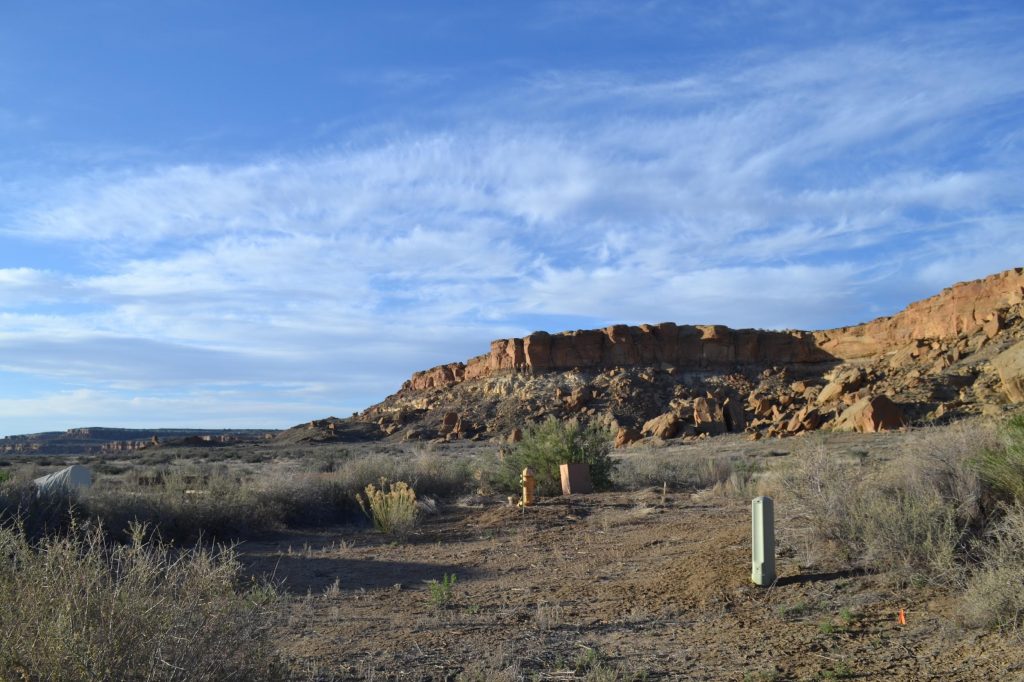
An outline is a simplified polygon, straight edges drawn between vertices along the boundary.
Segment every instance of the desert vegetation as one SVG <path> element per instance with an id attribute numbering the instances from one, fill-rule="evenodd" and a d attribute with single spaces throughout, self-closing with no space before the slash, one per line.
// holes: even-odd
<path id="1" fill-rule="evenodd" d="M 17 524 L 0 527 L 0 675 L 4 679 L 45 680 L 255 680 L 286 679 L 287 669 L 272 645 L 271 630 L 278 595 L 273 585 L 257 582 L 246 583 L 234 552 L 224 547 L 180 549 L 152 539 L 142 526 L 134 526 L 128 543 L 111 543 L 98 526 L 73 527 L 63 535 L 51 534 L 34 543 Z"/>
<path id="2" fill-rule="evenodd" d="M 512 492 L 518 489 L 521 472 L 528 467 L 534 471 L 539 494 L 556 495 L 561 492 L 559 466 L 565 463 L 584 463 L 589 465 L 591 478 L 596 490 L 609 489 L 612 484 L 612 477 L 616 462 L 610 455 L 612 435 L 595 422 L 584 424 L 576 420 L 560 421 L 551 417 L 542 422 L 527 427 L 522 439 L 501 460 L 496 481 L 500 489 Z"/>
<path id="3" fill-rule="evenodd" d="M 950 601 L 949 626 L 985 633 L 1018 633 L 1024 625 L 1024 510 L 1020 494 L 1021 417 L 1002 424 L 979 420 L 874 437 L 815 434 L 784 443 L 725 437 L 682 447 L 655 443 L 612 451 L 607 431 L 574 423 L 537 423 L 516 446 L 317 446 L 224 451 L 143 453 L 91 463 L 97 483 L 83 494 L 38 495 L 30 479 L 43 472 L 28 459 L 6 465 L 0 487 L 3 565 L 1 674 L 46 680 L 58 664 L 73 672 L 61 679 L 132 678 L 128 670 L 149 670 L 153 679 L 385 678 L 397 658 L 381 661 L 340 650 L 330 656 L 311 653 L 292 640 L 305 624 L 388 642 L 398 631 L 428 652 L 423 628 L 439 633 L 434 648 L 452 647 L 451 632 L 514 630 L 542 650 L 529 660 L 507 651 L 462 666 L 462 679 L 526 679 L 544 670 L 572 679 L 642 679 L 658 661 L 605 652 L 630 650 L 610 633 L 665 630 L 684 619 L 689 625 L 729 603 L 779 635 L 855 643 L 856 633 L 887 632 L 853 586 L 874 585 L 888 595 Z M 749 585 L 749 498 L 760 493 L 776 497 L 781 583 L 765 593 Z M 558 463 L 588 461 L 606 493 L 567 499 L 558 496 Z M 525 465 L 544 483 L 540 506 L 524 514 L 504 501 Z M 804 664 L 773 667 L 769 655 L 742 675 L 805 676 Z M 863 674 L 852 655 L 823 663 L 814 675 Z M 607 635 L 580 638 L 595 613 L 614 625 Z M 830 579 L 829 601 L 801 575 L 861 576 Z M 217 543 L 244 540 L 240 554 Z M 380 629 L 358 630 L 369 619 L 380 620 Z M 93 595 L 70 604 L 69 594 Z M 583 579 L 567 592 L 562 582 Z M 472 638 L 467 646 L 492 646 Z"/>
<path id="4" fill-rule="evenodd" d="M 1024 450 L 1024 417 L 1018 415 L 999 425 L 981 421 L 963 422 L 944 429 L 923 429 L 890 460 L 870 465 L 862 459 L 835 457 L 823 440 L 809 445 L 804 455 L 780 470 L 770 487 L 791 507 L 786 533 L 805 534 L 804 545 L 847 566 L 866 569 L 898 586 L 926 584 L 961 594 L 962 623 L 973 626 L 1018 629 L 1024 624 L 1024 601 L 1020 598 L 1024 577 L 1024 476 L 1021 455 Z"/>

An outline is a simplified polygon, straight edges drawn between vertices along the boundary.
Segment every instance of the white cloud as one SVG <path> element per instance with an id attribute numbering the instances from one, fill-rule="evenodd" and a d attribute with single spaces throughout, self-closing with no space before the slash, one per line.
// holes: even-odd
<path id="1" fill-rule="evenodd" d="M 22 268 L 0 269 L 0 306 L 19 311 L 0 311 L 0 353 L 8 370 L 112 389 L 197 385 L 327 386 L 332 400 L 360 406 L 396 387 L 409 371 L 483 352 L 490 338 L 522 333 L 536 320 L 587 319 L 596 324 L 671 320 L 776 327 L 821 327 L 850 323 L 903 306 L 924 282 L 939 287 L 1024 262 L 1019 182 L 1023 163 L 1005 122 L 984 119 L 993 106 L 1019 106 L 1024 85 L 1024 59 L 1016 54 L 990 54 L 935 40 L 922 46 L 844 45 L 752 63 L 750 58 L 703 72 L 639 79 L 616 73 L 547 74 L 488 104 L 473 104 L 477 122 L 434 133 L 396 135 L 375 145 L 347 146 L 233 166 L 177 165 L 82 177 L 55 187 L 47 200 L 24 209 L 1 230 L 5 238 L 81 248 L 87 260 L 56 273 Z M 52 404 L 83 406 L 89 401 L 61 392 Z M 24 300 L 52 307 L 24 310 Z"/>

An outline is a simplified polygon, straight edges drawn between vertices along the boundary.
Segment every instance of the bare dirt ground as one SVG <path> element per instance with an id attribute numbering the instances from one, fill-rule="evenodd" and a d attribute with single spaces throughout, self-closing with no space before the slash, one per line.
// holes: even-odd
<path id="1" fill-rule="evenodd" d="M 780 533 L 777 585 L 767 589 L 750 584 L 749 501 L 722 496 L 663 493 L 658 489 L 548 499 L 525 511 L 495 502 L 474 506 L 449 505 L 426 517 L 407 542 L 398 543 L 369 529 L 345 528 L 311 534 L 275 536 L 240 546 L 252 572 L 273 574 L 293 596 L 279 634 L 281 648 L 323 679 L 409 680 L 578 679 L 796 680 L 837 679 L 882 680 L 1024 680 L 1022 643 L 1006 636 L 960 629 L 956 624 L 954 596 L 919 586 L 896 591 L 881 577 L 810 564 L 794 533 Z M 439 606 L 432 600 L 428 582 L 455 573 L 451 604 Z M 897 624 L 898 609 L 906 609 L 906 626 Z"/>

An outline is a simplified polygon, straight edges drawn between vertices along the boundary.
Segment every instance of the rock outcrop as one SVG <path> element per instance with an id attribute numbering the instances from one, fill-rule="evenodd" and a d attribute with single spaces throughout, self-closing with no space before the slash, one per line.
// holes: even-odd
<path id="1" fill-rule="evenodd" d="M 999 376 L 1004 391 L 1009 400 L 1015 403 L 1024 402 L 1024 342 L 1020 342 L 993 358 L 992 364 Z"/>
<path id="2" fill-rule="evenodd" d="M 693 439 L 746 431 L 754 438 L 791 436 L 826 427 L 871 432 L 1001 409 L 1009 401 L 1024 402 L 1024 269 L 1015 269 L 980 280 L 955 285 L 896 314 L 861 325 L 821 331 L 772 331 L 667 323 L 548 334 L 544 332 L 492 342 L 488 354 L 415 373 L 397 393 L 360 414 L 356 420 L 376 427 L 384 437 L 445 439 L 508 438 L 508 433 L 551 416 L 602 422 L 617 434 L 616 445 L 622 447 L 641 439 Z"/>
<path id="3" fill-rule="evenodd" d="M 817 347 L 814 336 L 806 332 L 779 332 L 747 329 L 733 330 L 724 326 L 698 326 L 661 323 L 637 326 L 617 325 L 598 330 L 581 330 L 556 334 L 536 332 L 523 338 L 501 339 L 492 342 L 490 353 L 472 358 L 467 363 L 450 363 L 416 373 L 403 385 L 403 389 L 416 391 L 443 387 L 508 371 L 541 372 L 646 365 L 655 366 L 668 365 L 684 369 L 697 369 L 758 364 L 787 364 L 829 361 L 830 356 Z"/>
<path id="4" fill-rule="evenodd" d="M 911 304 L 898 314 L 855 326 L 829 330 L 814 333 L 816 345 L 821 349 L 838 358 L 849 360 L 873 356 L 903 347 L 914 341 L 925 339 L 945 339 L 974 336 L 980 332 L 991 338 L 998 329 L 1000 314 L 1006 309 L 1024 302 L 1024 268 L 1017 268 L 982 279 L 955 285 L 934 296 Z"/>

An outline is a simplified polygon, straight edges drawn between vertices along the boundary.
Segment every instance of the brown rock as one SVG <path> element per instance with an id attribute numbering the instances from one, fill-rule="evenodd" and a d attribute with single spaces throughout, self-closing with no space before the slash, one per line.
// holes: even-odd
<path id="1" fill-rule="evenodd" d="M 816 403 L 820 405 L 839 399 L 845 394 L 855 391 L 860 388 L 863 383 L 865 376 L 863 370 L 856 368 L 846 368 L 836 373 L 830 382 L 821 390 L 816 399 Z"/>
<path id="2" fill-rule="evenodd" d="M 448 412 L 443 417 L 440 425 L 439 432 L 442 436 L 459 430 L 460 419 L 458 414 L 454 412 Z"/>
<path id="3" fill-rule="evenodd" d="M 971 336 L 982 329 L 984 320 L 990 315 L 1024 300 L 1024 268 L 1016 268 L 978 280 L 957 284 L 932 297 L 913 303 L 900 313 L 857 326 L 816 332 L 815 337 L 819 347 L 836 357 L 846 359 L 866 357 L 882 353 L 920 339 L 950 339 L 962 335 Z"/>
<path id="4" fill-rule="evenodd" d="M 614 448 L 622 448 L 643 438 L 642 434 L 634 429 L 626 427 L 620 427 L 615 435 Z"/>
<path id="5" fill-rule="evenodd" d="M 517 443 L 523 440 L 523 432 L 519 427 L 512 429 L 508 436 L 507 441 L 510 443 Z"/>
<path id="6" fill-rule="evenodd" d="M 772 414 L 773 403 L 769 399 L 765 397 L 755 399 L 749 403 L 754 414 L 758 417 L 766 417 Z"/>
<path id="7" fill-rule="evenodd" d="M 986 338 L 990 340 L 994 338 L 998 334 L 1002 327 L 1002 319 L 1000 313 L 993 313 L 990 317 L 983 325 L 982 330 Z"/>
<path id="8" fill-rule="evenodd" d="M 697 428 L 698 432 L 713 435 L 717 435 L 723 433 L 726 428 L 723 410 L 716 400 L 712 398 L 697 397 L 694 401 L 693 405 L 694 411 L 694 421 Z"/>
<path id="9" fill-rule="evenodd" d="M 663 439 L 668 439 L 674 437 L 678 431 L 680 422 L 676 414 L 670 412 L 663 414 L 648 421 L 644 424 L 641 430 L 643 434 L 652 436 Z"/>
<path id="10" fill-rule="evenodd" d="M 1024 402 L 1024 341 L 1021 341 L 1001 353 L 991 361 L 1000 378 L 1002 388 L 1008 398 L 1011 402 L 1018 403 Z"/>
<path id="11" fill-rule="evenodd" d="M 742 433 L 746 427 L 746 420 L 742 404 L 738 397 L 733 396 L 726 399 L 723 408 L 723 413 L 725 425 L 727 430 L 732 433 Z"/>
<path id="12" fill-rule="evenodd" d="M 898 406 L 885 396 L 864 397 L 841 413 L 835 424 L 834 428 L 838 431 L 854 431 L 868 433 L 900 428 L 904 422 L 902 413 Z"/>

